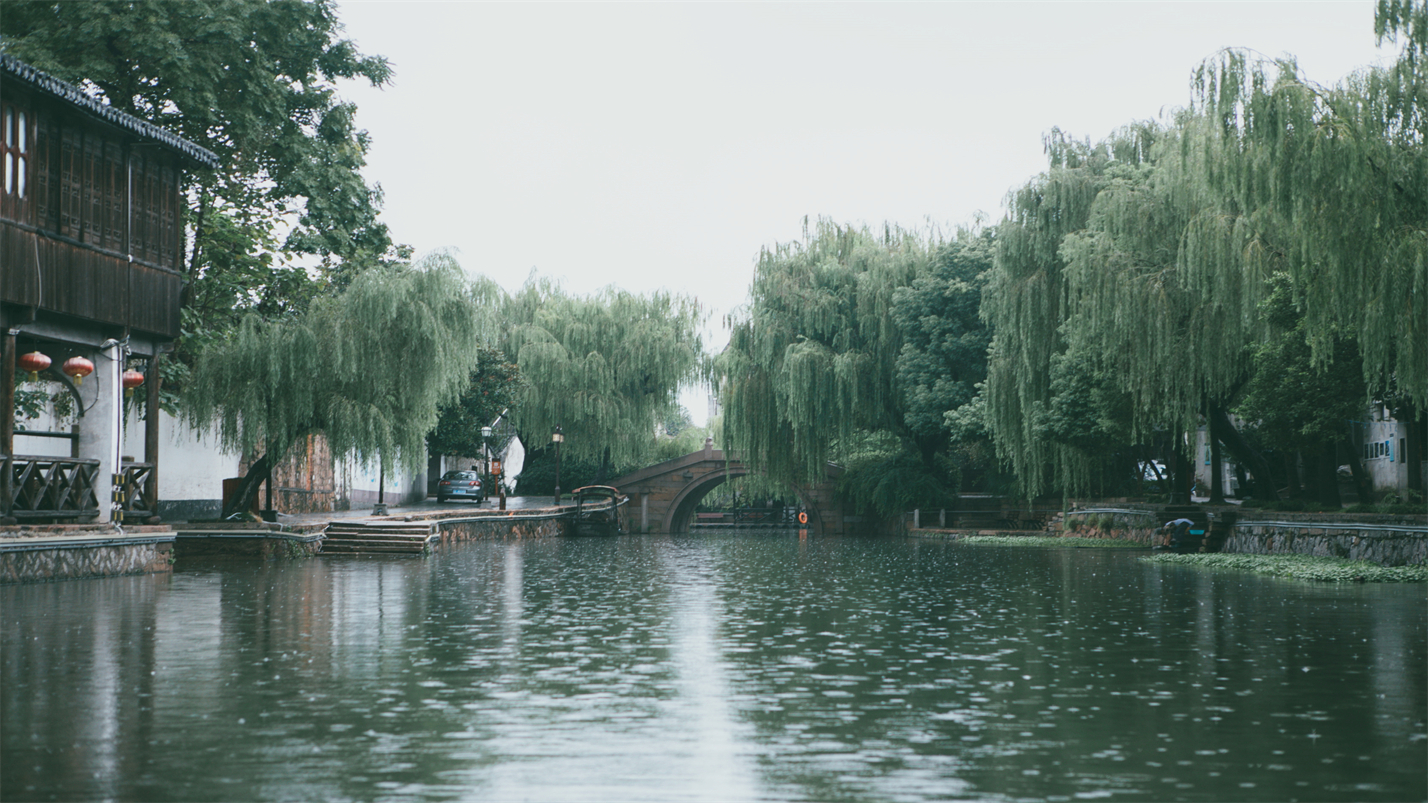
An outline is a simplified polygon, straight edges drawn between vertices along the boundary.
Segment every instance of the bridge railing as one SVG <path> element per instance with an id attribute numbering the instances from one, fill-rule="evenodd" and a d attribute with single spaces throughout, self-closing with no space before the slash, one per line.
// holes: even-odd
<path id="1" fill-rule="evenodd" d="M 798 508 L 785 506 L 781 508 L 763 508 L 739 507 L 713 511 L 696 512 L 692 526 L 753 527 L 791 527 L 798 526 L 797 518 Z"/>

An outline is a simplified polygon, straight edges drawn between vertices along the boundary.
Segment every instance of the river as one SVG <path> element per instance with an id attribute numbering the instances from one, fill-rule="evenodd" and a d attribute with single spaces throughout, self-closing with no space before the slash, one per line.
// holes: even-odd
<path id="1" fill-rule="evenodd" d="M 1140 562 L 1137 551 L 978 547 L 937 540 L 746 533 L 482 542 L 445 545 L 426 558 L 322 558 L 293 562 L 181 561 L 173 574 L 0 586 L 4 626 L 0 682 L 0 799 L 160 801 L 885 801 L 964 800 L 1402 801 L 1428 799 L 1428 638 L 1424 586 L 1322 586 Z"/>

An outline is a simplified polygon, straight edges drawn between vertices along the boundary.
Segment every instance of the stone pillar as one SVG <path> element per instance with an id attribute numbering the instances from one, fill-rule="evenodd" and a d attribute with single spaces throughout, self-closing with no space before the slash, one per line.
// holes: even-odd
<path id="1" fill-rule="evenodd" d="M 640 532 L 643 534 L 649 532 L 648 523 L 648 517 L 649 489 L 642 489 L 640 493 L 641 499 L 641 521 Z"/>
<path id="2" fill-rule="evenodd" d="M 95 478 L 94 489 L 99 506 L 99 522 L 113 521 L 114 503 L 114 474 L 120 470 L 122 395 L 121 375 L 123 370 L 122 346 L 116 342 L 96 355 L 94 373 L 83 380 L 79 388 L 81 404 L 84 408 L 78 442 L 79 458 L 97 460 L 100 464 Z"/>

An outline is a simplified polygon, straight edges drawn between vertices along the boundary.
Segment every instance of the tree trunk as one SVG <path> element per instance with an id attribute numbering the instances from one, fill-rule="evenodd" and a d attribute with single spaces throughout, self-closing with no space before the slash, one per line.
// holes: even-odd
<path id="1" fill-rule="evenodd" d="M 1342 503 L 1337 484 L 1337 468 L 1335 464 L 1332 444 L 1319 444 L 1307 457 L 1306 483 L 1310 487 L 1313 500 L 1326 506 L 1341 507 Z"/>
<path id="2" fill-rule="evenodd" d="M 1186 504 L 1190 503 L 1191 490 L 1193 483 L 1193 460 L 1189 459 L 1182 449 L 1173 448 L 1171 453 L 1173 462 L 1171 504 Z"/>
<path id="3" fill-rule="evenodd" d="M 244 476 L 235 494 L 224 506 L 220 517 L 225 520 L 250 509 L 264 481 L 270 479 L 272 463 L 271 452 L 265 454 L 251 465 L 248 471 Z"/>
<path id="4" fill-rule="evenodd" d="M 1428 438 L 1428 414 L 1414 410 L 1406 404 L 1408 414 L 1402 420 L 1405 439 L 1404 458 L 1407 462 L 1407 488 L 1421 495 L 1425 492 L 1423 472 L 1423 464 L 1425 448 L 1425 438 Z"/>
<path id="5" fill-rule="evenodd" d="M 1207 443 L 1211 456 L 1210 464 L 1211 472 L 1209 497 L 1207 501 L 1211 504 L 1224 504 L 1223 473 L 1223 461 L 1222 448 L 1220 442 L 1220 433 L 1221 425 L 1219 419 L 1211 418 L 1206 429 Z"/>
<path id="6" fill-rule="evenodd" d="M 1362 464 L 1362 448 L 1354 443 L 1351 434 L 1354 424 L 1349 424 L 1339 440 L 1348 456 L 1348 462 L 1360 504 L 1368 504 L 1374 502 L 1374 496 L 1372 484 Z"/>
<path id="7" fill-rule="evenodd" d="M 611 467 L 610 464 L 610 447 L 606 446 L 603 450 L 598 467 L 594 484 L 599 485 L 603 485 L 609 475 Z"/>
<path id="8" fill-rule="evenodd" d="M 1290 499 L 1302 499 L 1304 495 L 1302 486 L 1300 482 L 1299 463 L 1301 462 L 1298 450 L 1284 453 L 1284 463 L 1287 479 L 1287 492 Z"/>
<path id="9" fill-rule="evenodd" d="M 1212 422 L 1212 432 L 1216 432 L 1223 442 L 1238 459 L 1250 466 L 1254 477 L 1255 493 L 1258 498 L 1268 501 L 1277 501 L 1279 497 L 1273 483 L 1268 460 L 1246 440 L 1229 419 L 1225 409 L 1219 405 L 1210 405 L 1210 418 Z"/>
<path id="10" fill-rule="evenodd" d="M 3 338 L 3 347 L 0 351 L 0 417 L 0 453 L 4 456 L 0 465 L 0 520 L 7 524 L 14 524 L 12 505 L 14 412 L 16 379 L 17 337 L 6 331 L 0 338 Z"/>

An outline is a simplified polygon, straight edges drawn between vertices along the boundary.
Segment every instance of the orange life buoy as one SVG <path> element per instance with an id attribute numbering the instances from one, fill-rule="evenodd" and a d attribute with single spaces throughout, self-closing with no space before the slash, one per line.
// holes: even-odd
<path id="1" fill-rule="evenodd" d="M 800 524 L 807 524 L 808 520 L 808 514 L 804 511 L 800 511 L 798 515 L 798 520 Z"/>

